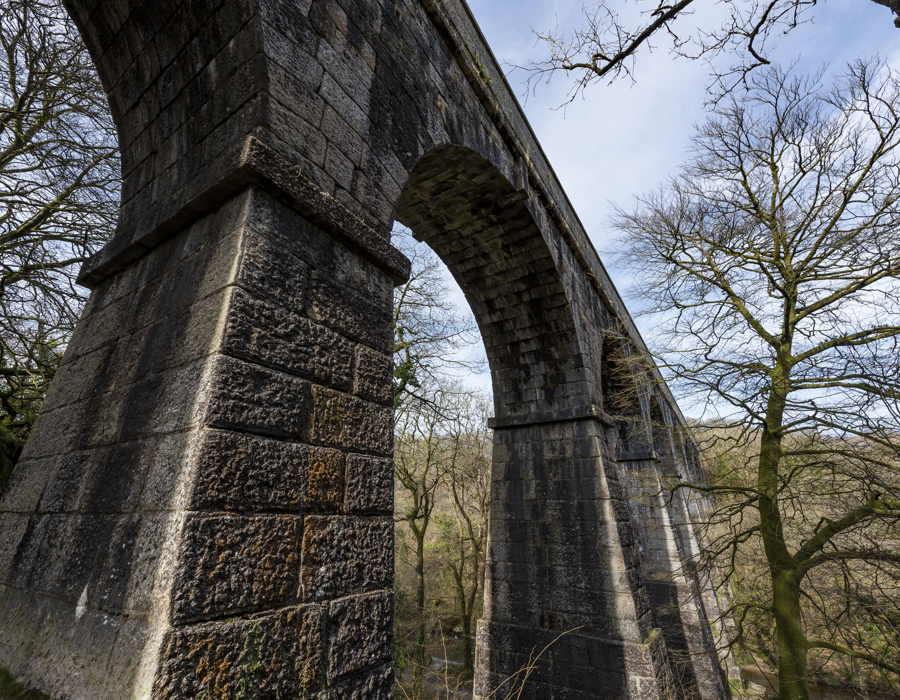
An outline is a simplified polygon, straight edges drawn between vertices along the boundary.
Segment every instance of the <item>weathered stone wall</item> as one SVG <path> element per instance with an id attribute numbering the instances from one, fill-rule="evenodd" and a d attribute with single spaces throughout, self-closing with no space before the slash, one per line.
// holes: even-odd
<path id="1" fill-rule="evenodd" d="M 627 463 L 665 480 L 677 457 L 649 433 L 642 449 L 672 456 L 665 464 L 617 452 L 622 430 L 603 410 L 610 331 L 623 329 L 634 347 L 642 343 L 474 22 L 461 0 L 67 0 L 107 86 L 123 152 L 122 214 L 117 236 L 81 273 L 93 293 L 0 510 L 0 661 L 22 679 L 61 698 L 231 697 L 251 685 L 265 697 L 384 698 L 392 696 L 391 289 L 408 274 L 408 263 L 388 242 L 394 219 L 407 224 L 445 260 L 467 295 L 485 340 L 495 392 L 495 457 L 485 619 L 480 623 L 476 689 L 488 694 L 561 633 L 569 632 L 544 654 L 523 698 L 661 698 L 673 690 L 675 651 L 706 648 L 704 599 L 679 580 L 666 583 L 688 612 L 679 621 L 654 602 L 653 584 L 678 571 L 677 561 L 696 542 L 685 513 L 664 513 L 661 533 L 642 520 Z M 695 669 L 681 693 L 717 697 L 715 661 Z M 655 398 L 678 413 L 663 387 Z"/>
<path id="2" fill-rule="evenodd" d="M 485 621 L 480 622 L 478 639 L 481 664 L 475 692 L 486 696 L 548 645 L 529 680 L 527 697 L 549 700 L 565 688 L 570 698 L 621 697 L 664 697 L 667 687 L 663 640 L 654 638 L 652 616 L 643 583 L 628 509 L 614 462 L 609 457 L 601 423 L 589 417 L 575 420 L 495 430 L 491 523 Z"/>
<path id="3" fill-rule="evenodd" d="M 129 697 L 136 682 L 135 696 L 173 697 L 230 696 L 242 682 L 285 694 L 326 685 L 390 685 L 392 531 L 390 278 L 261 190 L 252 187 L 95 290 L 37 426 L 3 504 L 5 581 L 0 640 L 3 659 L 21 678 L 64 697 Z M 352 641 L 353 657 L 325 639 Z M 334 297 L 354 299 L 335 315 Z"/>

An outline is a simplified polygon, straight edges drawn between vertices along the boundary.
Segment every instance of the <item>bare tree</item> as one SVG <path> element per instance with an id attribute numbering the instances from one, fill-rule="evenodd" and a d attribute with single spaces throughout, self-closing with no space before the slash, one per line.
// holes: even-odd
<path id="1" fill-rule="evenodd" d="M 447 449 L 446 432 L 450 415 L 448 404 L 452 399 L 452 390 L 426 385 L 423 390 L 429 401 L 412 401 L 395 411 L 395 435 L 394 452 L 396 493 L 395 520 L 405 525 L 413 541 L 412 559 L 409 563 L 415 571 L 415 600 L 416 620 L 412 655 L 414 696 L 422 693 L 424 670 L 430 666 L 431 660 L 427 652 L 428 620 L 426 610 L 426 574 L 425 557 L 426 543 L 439 497 L 452 458 Z"/>
<path id="2" fill-rule="evenodd" d="M 408 229 L 397 227 L 391 241 L 411 259 L 412 269 L 409 281 L 394 290 L 394 395 L 395 407 L 409 400 L 428 400 L 421 390 L 424 381 L 433 386 L 446 379 L 452 371 L 480 369 L 482 362 L 467 355 L 466 350 L 481 341 L 473 316 L 461 312 L 451 298 L 446 269 L 436 255 L 427 247 L 414 241 Z"/>
<path id="3" fill-rule="evenodd" d="M 447 568 L 452 579 L 463 642 L 463 672 L 471 673 L 474 669 L 474 626 L 484 582 L 484 571 L 490 504 L 492 435 L 487 426 L 490 402 L 483 396 L 467 391 L 461 391 L 453 397 L 453 414 L 448 426 L 446 438 L 449 461 L 445 479 L 453 518 L 446 518 L 442 535 L 448 551 Z"/>
<path id="4" fill-rule="evenodd" d="M 110 238 L 117 217 L 120 181 L 115 130 L 110 117 L 108 103 L 79 34 L 60 3 L 53 0 L 5 0 L 0 18 L 0 215 L 0 451 L 10 467 L 26 437 L 83 304 L 85 294 L 73 284 L 80 265 Z"/>
<path id="5" fill-rule="evenodd" d="M 694 0 L 680 0 L 670 3 L 665 0 L 652 0 L 642 14 L 645 19 L 633 24 L 618 13 L 610 0 L 600 0 L 593 6 L 584 5 L 584 25 L 570 32 L 556 28 L 535 34 L 549 49 L 549 57 L 525 68 L 531 73 L 530 82 L 561 72 L 574 77 L 570 96 L 572 100 L 593 82 L 633 76 L 634 61 L 639 53 L 652 51 L 659 40 L 668 41 L 674 55 L 690 59 L 701 59 L 709 61 L 724 54 L 729 56 L 730 64 L 721 68 L 710 65 L 721 95 L 746 82 L 749 73 L 762 66 L 770 65 L 770 50 L 775 40 L 811 19 L 817 0 L 725 0 L 721 3 L 727 16 L 722 20 L 690 24 L 688 17 L 701 5 Z M 900 0 L 870 0 L 887 7 L 895 14 L 900 14 Z M 900 16 L 894 22 L 900 28 Z"/>
<path id="6" fill-rule="evenodd" d="M 798 77 L 774 67 L 755 73 L 746 96 L 721 103 L 693 138 L 693 156 L 668 186 L 641 199 L 635 211 L 618 211 L 621 259 L 637 273 L 635 291 L 654 321 L 655 357 L 677 391 L 717 424 L 717 442 L 742 448 L 753 469 L 734 469 L 710 487 L 682 482 L 673 487 L 717 494 L 719 506 L 708 523 L 706 555 L 721 567 L 724 583 L 734 583 L 736 559 L 760 557 L 765 585 L 733 602 L 739 635 L 748 616 L 759 616 L 775 629 L 771 644 L 783 700 L 807 700 L 810 669 L 826 655 L 840 655 L 882 672 L 894 683 L 900 673 L 896 652 L 900 566 L 897 544 L 900 521 L 900 235 L 900 80 L 882 62 L 856 62 L 828 89 L 820 75 Z"/>

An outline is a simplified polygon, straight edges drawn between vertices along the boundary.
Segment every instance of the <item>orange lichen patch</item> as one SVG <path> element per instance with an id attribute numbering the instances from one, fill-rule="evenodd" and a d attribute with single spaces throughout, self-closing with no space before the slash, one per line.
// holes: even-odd
<path id="1" fill-rule="evenodd" d="M 210 698 L 231 696 L 232 692 L 234 663 L 228 656 L 211 659 L 205 656 L 197 667 L 197 679 L 206 696 Z"/>
<path id="2" fill-rule="evenodd" d="M 302 539 L 303 563 L 304 567 L 322 563 L 321 549 L 334 528 L 332 518 L 309 517 L 304 520 L 304 529 Z"/>
<path id="3" fill-rule="evenodd" d="M 335 511 L 340 508 L 343 497 L 344 469 L 345 459 L 344 454 L 337 450 L 327 449 L 316 449 L 311 451 L 306 473 L 305 494 L 305 500 L 309 510 L 318 510 Z"/>
<path id="4" fill-rule="evenodd" d="M 172 634 L 167 645 L 163 681 L 155 688 L 154 697 L 169 700 L 188 697 L 203 700 L 218 698 L 265 697 L 301 697 L 304 691 L 320 688 L 323 678 L 324 651 L 322 645 L 322 608 L 317 605 L 305 605 L 251 618 L 237 618 L 183 628 Z"/>

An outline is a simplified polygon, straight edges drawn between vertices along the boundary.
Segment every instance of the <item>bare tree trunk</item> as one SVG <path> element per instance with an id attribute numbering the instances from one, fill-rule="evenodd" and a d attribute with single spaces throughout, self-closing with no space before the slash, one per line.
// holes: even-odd
<path id="1" fill-rule="evenodd" d="M 803 627 L 800 603 L 799 568 L 785 541 L 779 498 L 780 487 L 779 470 L 783 456 L 782 431 L 787 399 L 790 389 L 790 341 L 781 347 L 773 374 L 760 450 L 758 477 L 760 520 L 765 552 L 773 583 L 772 611 L 775 620 L 780 700 L 809 700 L 807 657 L 807 642 Z"/>
<path id="2" fill-rule="evenodd" d="M 426 664 L 427 652 L 425 593 L 425 577 L 424 546 L 425 528 L 415 532 L 416 544 L 416 594 L 417 628 L 414 653 L 413 654 L 413 677 L 414 691 L 418 693 L 422 690 L 424 671 L 431 663 Z"/>
<path id="3" fill-rule="evenodd" d="M 465 584 L 466 578 L 467 560 L 465 548 L 466 541 L 460 533 L 459 546 L 459 567 L 454 569 L 455 585 L 462 632 L 463 646 L 463 670 L 468 673 L 474 671 L 474 647 L 471 633 L 474 610 L 474 600 L 479 588 L 478 575 L 479 570 L 477 550 L 473 547 L 472 557 L 473 561 L 472 588 L 467 592 Z"/>
<path id="4" fill-rule="evenodd" d="M 773 577 L 773 606 L 776 628 L 779 659 L 778 671 L 780 700 L 809 700 L 807 660 L 807 641 L 803 629 L 800 604 L 800 589 L 796 574 L 789 571 L 783 571 Z"/>
<path id="5" fill-rule="evenodd" d="M 462 622 L 463 648 L 463 668 L 466 673 L 471 673 L 474 669 L 474 647 L 472 631 L 472 617 L 471 612 L 463 617 Z"/>

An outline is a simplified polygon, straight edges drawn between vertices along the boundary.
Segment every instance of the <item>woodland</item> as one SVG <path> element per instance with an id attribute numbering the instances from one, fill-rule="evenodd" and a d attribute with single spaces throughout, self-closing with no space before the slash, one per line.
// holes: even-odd
<path id="1" fill-rule="evenodd" d="M 900 74 L 878 57 L 810 75 L 768 60 L 765 42 L 778 32 L 787 33 L 815 6 L 815 0 L 728 1 L 732 20 L 716 31 L 697 26 L 689 36 L 675 34 L 670 25 L 692 0 L 650 6 L 640 27 L 622 25 L 611 2 L 586 10 L 586 25 L 570 35 L 538 31 L 548 58 L 525 68 L 537 82 L 555 76 L 572 81 L 572 98 L 599 81 L 630 77 L 634 59 L 654 36 L 671 35 L 673 52 L 690 58 L 727 57 L 712 77 L 713 98 L 681 170 L 669 182 L 613 216 L 617 238 L 615 263 L 642 280 L 628 296 L 657 329 L 647 339 L 651 355 L 633 351 L 624 365 L 637 392 L 661 373 L 693 421 L 673 427 L 700 446 L 712 478 L 709 483 L 672 483 L 663 494 L 647 491 L 648 502 L 673 498 L 680 491 L 714 497 L 716 506 L 696 528 L 703 538 L 703 551 L 687 565 L 709 579 L 727 605 L 721 657 L 779 682 L 761 692 L 787 700 L 808 700 L 811 686 L 833 688 L 840 697 L 900 697 L 900 235 Z M 56 0 L 0 0 L 0 479 L 2 494 L 88 294 L 74 283 L 80 265 L 110 239 L 115 227 L 120 187 L 116 132 L 93 65 L 72 22 Z M 492 397 L 471 383 L 471 373 L 486 370 L 472 313 L 455 303 L 449 273 L 434 253 L 398 226 L 392 240 L 413 262 L 411 279 L 394 291 L 395 528 L 395 660 L 399 698 L 470 697 L 477 621 L 481 614 L 491 497 Z M 0 697 L 26 697 L 0 673 Z M 753 689 L 740 683 L 731 690 L 740 697 Z"/>

